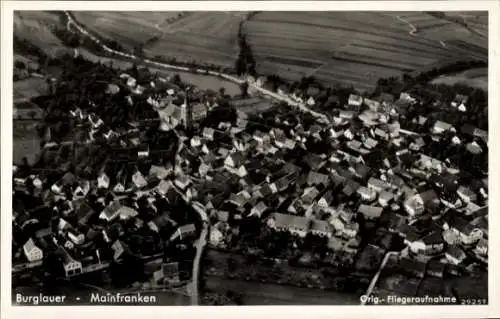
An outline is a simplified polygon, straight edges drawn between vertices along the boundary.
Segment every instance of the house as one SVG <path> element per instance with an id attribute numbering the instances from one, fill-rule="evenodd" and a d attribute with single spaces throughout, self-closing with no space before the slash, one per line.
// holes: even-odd
<path id="1" fill-rule="evenodd" d="M 351 106 L 361 106 L 363 102 L 363 98 L 361 96 L 353 94 L 350 94 L 349 98 L 348 99 L 348 104 Z"/>
<path id="2" fill-rule="evenodd" d="M 221 245 L 224 241 L 225 236 L 224 235 L 222 231 L 219 228 L 215 227 L 211 227 L 209 237 L 209 243 L 214 246 L 217 247 Z"/>
<path id="3" fill-rule="evenodd" d="M 97 180 L 98 185 L 98 188 L 102 188 L 106 189 L 109 188 L 110 183 L 110 179 L 107 174 L 103 172 L 104 173 L 100 174 Z"/>
<path id="4" fill-rule="evenodd" d="M 372 138 L 369 137 L 364 140 L 363 144 L 366 148 L 371 150 L 372 149 L 376 149 L 374 148 L 378 145 L 378 141 Z"/>
<path id="5" fill-rule="evenodd" d="M 464 226 L 456 228 L 452 228 L 452 231 L 456 232 L 460 237 L 461 242 L 465 245 L 470 245 L 475 243 L 479 241 L 483 236 L 483 231 L 469 223 Z"/>
<path id="6" fill-rule="evenodd" d="M 347 179 L 344 184 L 344 186 L 342 190 L 342 193 L 348 197 L 354 194 L 361 186 L 360 184 L 350 179 Z"/>
<path id="7" fill-rule="evenodd" d="M 170 188 L 173 187 L 173 183 L 169 180 L 161 180 L 159 184 L 155 188 L 158 193 L 162 195 L 166 195 Z"/>
<path id="8" fill-rule="evenodd" d="M 346 223 L 339 231 L 339 235 L 343 238 L 348 239 L 352 239 L 356 238 L 357 234 L 359 233 L 359 229 L 360 227 L 358 223 L 354 222 L 348 222 L 350 223 Z"/>
<path id="9" fill-rule="evenodd" d="M 174 233 L 170 238 L 170 241 L 176 240 L 178 237 L 180 240 L 184 240 L 184 239 L 193 235 L 196 233 L 196 229 L 194 224 L 189 224 L 178 227 L 177 229 Z"/>
<path id="10" fill-rule="evenodd" d="M 164 180 L 165 179 L 169 176 L 172 171 L 172 169 L 170 166 L 169 169 L 168 169 L 162 166 L 154 165 L 152 165 L 149 171 L 149 176 L 155 177 L 156 178 L 160 180 Z"/>
<path id="11" fill-rule="evenodd" d="M 413 253 L 434 254 L 443 251 L 445 242 L 440 231 L 436 230 L 421 238 L 417 242 L 417 247 L 421 247 L 421 249 L 414 249 L 410 248 Z"/>
<path id="12" fill-rule="evenodd" d="M 303 204 L 308 205 L 309 205 L 313 204 L 314 200 L 318 197 L 319 193 L 318 189 L 314 187 L 309 187 L 305 189 L 300 198 Z"/>
<path id="13" fill-rule="evenodd" d="M 399 232 L 403 226 L 404 225 L 406 225 L 407 226 L 405 217 L 398 214 L 390 214 L 389 216 L 389 220 L 388 225 L 387 227 L 390 232 Z"/>
<path id="14" fill-rule="evenodd" d="M 342 119 L 348 120 L 352 120 L 356 114 L 354 111 L 348 110 L 340 110 L 339 113 L 339 117 Z"/>
<path id="15" fill-rule="evenodd" d="M 116 240 L 111 246 L 111 248 L 113 251 L 113 260 L 118 261 L 125 253 L 129 251 L 128 247 L 124 242 L 120 240 Z"/>
<path id="16" fill-rule="evenodd" d="M 310 106 L 314 106 L 315 104 L 315 100 L 311 95 L 306 102 L 307 105 Z"/>
<path id="17" fill-rule="evenodd" d="M 81 245 L 84 243 L 85 239 L 85 235 L 75 230 L 72 229 L 68 231 L 68 238 L 76 245 Z"/>
<path id="18" fill-rule="evenodd" d="M 457 265 L 461 264 L 466 258 L 467 257 L 465 253 L 459 246 L 455 245 L 450 245 L 447 249 L 445 253 L 445 256 L 448 261 L 452 264 Z"/>
<path id="19" fill-rule="evenodd" d="M 168 226 L 176 226 L 176 222 L 171 219 L 170 220 L 169 214 L 166 212 L 156 217 L 147 224 L 149 228 L 150 229 L 155 232 L 158 233 Z"/>
<path id="20" fill-rule="evenodd" d="M 388 141 L 389 139 L 389 133 L 385 130 L 380 127 L 376 127 L 374 131 L 373 129 L 373 136 L 385 141 Z"/>
<path id="21" fill-rule="evenodd" d="M 100 213 L 99 218 L 102 219 L 107 220 L 105 221 L 110 222 L 116 218 L 119 214 L 119 209 L 121 208 L 121 204 L 117 201 L 114 201 L 104 208 L 102 212 Z"/>
<path id="22" fill-rule="evenodd" d="M 438 260 L 430 260 L 428 264 L 427 265 L 427 274 L 431 276 L 439 278 L 443 278 L 443 275 L 445 271 L 446 264 Z"/>
<path id="23" fill-rule="evenodd" d="M 380 217 L 382 213 L 383 209 L 382 207 L 373 206 L 369 205 L 361 204 L 358 209 L 358 213 L 362 214 L 365 218 L 370 219 L 376 219 Z"/>
<path id="24" fill-rule="evenodd" d="M 381 192 L 388 187 L 387 183 L 379 179 L 372 177 L 368 180 L 367 187 L 379 193 Z"/>
<path id="25" fill-rule="evenodd" d="M 483 237 L 478 242 L 474 250 L 475 253 L 480 256 L 487 257 L 488 255 L 488 240 Z"/>
<path id="26" fill-rule="evenodd" d="M 368 106 L 370 110 L 376 112 L 378 111 L 380 106 L 380 102 L 378 102 L 378 101 L 366 98 L 364 98 L 363 103 L 367 106 Z"/>
<path id="27" fill-rule="evenodd" d="M 321 196 L 317 203 L 318 203 L 319 206 L 326 208 L 330 206 L 332 204 L 334 197 L 332 190 L 328 190 Z"/>
<path id="28" fill-rule="evenodd" d="M 477 198 L 477 194 L 468 188 L 463 186 L 460 186 L 457 191 L 457 193 L 462 200 L 466 203 L 476 202 Z"/>
<path id="29" fill-rule="evenodd" d="M 420 196 L 419 193 L 408 198 L 404 201 L 404 208 L 410 217 L 415 217 L 422 214 L 424 212 L 425 208 L 423 200 Z"/>
<path id="30" fill-rule="evenodd" d="M 457 108 L 465 108 L 467 103 L 469 99 L 469 97 L 464 95 L 458 94 L 457 94 L 452 102 L 450 103 L 452 107 Z"/>
<path id="31" fill-rule="evenodd" d="M 135 217 L 138 216 L 138 212 L 134 209 L 126 206 L 121 206 L 118 210 L 118 214 L 120 219 L 123 220 L 127 220 Z"/>
<path id="32" fill-rule="evenodd" d="M 304 217 L 296 216 L 287 214 L 277 213 L 273 213 L 270 217 L 267 222 L 267 226 L 272 229 L 280 231 L 287 231 L 291 233 L 300 237 L 305 237 L 309 230 L 310 224 L 310 220 Z"/>
<path id="33" fill-rule="evenodd" d="M 32 238 L 30 238 L 23 246 L 23 251 L 25 255 L 27 260 L 30 262 L 35 262 L 43 259 L 43 250 L 36 246 Z"/>
<path id="34" fill-rule="evenodd" d="M 259 218 L 262 216 L 262 215 L 268 208 L 264 202 L 262 201 L 260 201 L 257 205 L 252 208 L 248 217 L 255 216 Z"/>
<path id="35" fill-rule="evenodd" d="M 320 220 L 315 220 L 315 219 L 311 221 L 310 228 L 310 232 L 315 235 L 317 235 L 323 237 L 331 237 L 332 235 L 333 230 L 330 224 L 326 221 Z"/>
<path id="36" fill-rule="evenodd" d="M 439 134 L 441 134 L 447 131 L 449 131 L 453 129 L 453 127 L 451 124 L 441 121 L 437 120 L 432 128 L 434 133 Z"/>
<path id="37" fill-rule="evenodd" d="M 141 143 L 137 148 L 137 156 L 140 158 L 144 158 L 149 156 L 149 145 L 146 143 Z"/>
<path id="38" fill-rule="evenodd" d="M 191 179 L 186 175 L 183 175 L 179 176 L 175 179 L 174 184 L 178 187 L 183 191 L 185 191 L 191 184 Z"/>
<path id="39" fill-rule="evenodd" d="M 141 188 L 145 187 L 148 183 L 146 179 L 145 179 L 143 175 L 140 171 L 136 171 L 132 176 L 132 182 L 135 186 L 136 187 L 140 189 Z"/>
<path id="40" fill-rule="evenodd" d="M 376 199 L 377 194 L 373 189 L 362 186 L 357 190 L 358 196 L 359 194 L 362 199 L 362 200 L 370 202 Z"/>
<path id="41" fill-rule="evenodd" d="M 307 178 L 307 184 L 311 186 L 321 185 L 326 186 L 328 186 L 329 182 L 329 178 L 328 175 L 319 173 L 315 171 L 310 171 Z"/>
<path id="42" fill-rule="evenodd" d="M 388 206 L 393 200 L 395 196 L 394 193 L 389 191 L 383 190 L 379 195 L 378 201 L 381 206 L 384 207 Z"/>
<path id="43" fill-rule="evenodd" d="M 243 153 L 241 152 L 235 152 L 228 155 L 227 156 L 224 162 L 224 165 L 229 168 L 237 168 L 241 166 L 244 162 L 245 161 L 245 157 Z"/>
<path id="44" fill-rule="evenodd" d="M 84 201 L 79 205 L 75 211 L 76 211 L 76 215 L 78 219 L 78 223 L 81 225 L 86 225 L 90 219 L 95 213 L 95 212 L 92 208 L 88 203 Z"/>
<path id="45" fill-rule="evenodd" d="M 81 262 L 76 260 L 68 253 L 66 249 L 60 247 L 59 256 L 62 262 L 66 277 L 69 277 L 83 273 L 82 272 L 82 264 Z"/>
<path id="46" fill-rule="evenodd" d="M 270 137 L 268 134 L 261 131 L 256 131 L 253 135 L 253 139 L 261 145 L 270 142 Z"/>
<path id="47" fill-rule="evenodd" d="M 212 128 L 208 127 L 204 127 L 203 132 L 202 130 L 202 135 L 204 139 L 211 141 L 213 141 L 215 136 L 215 130 Z"/>

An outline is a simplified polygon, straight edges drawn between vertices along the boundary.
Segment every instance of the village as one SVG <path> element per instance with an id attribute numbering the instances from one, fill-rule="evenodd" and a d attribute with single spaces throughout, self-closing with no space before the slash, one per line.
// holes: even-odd
<path id="1" fill-rule="evenodd" d="M 313 84 L 293 90 L 284 85 L 274 86 L 276 93 L 320 113 L 328 106 L 327 122 L 282 101 L 259 113 L 246 113 L 237 108 L 260 95 L 253 87 L 270 87 L 266 78 L 248 78 L 239 98 L 230 97 L 222 92 L 204 92 L 183 82 L 178 77 L 162 78 L 135 66 L 122 74 L 107 66 L 76 60 L 68 63 L 84 70 L 72 79 L 67 74 L 54 80 L 49 97 L 42 103 L 47 114 L 42 155 L 37 164 L 15 165 L 13 180 L 13 269 L 22 283 L 37 274 L 74 280 L 106 268 L 122 286 L 162 287 L 179 285 L 190 280 L 196 245 L 204 222 L 200 215 L 205 213 L 209 220 L 208 249 L 288 262 L 294 267 L 342 269 L 365 274 L 371 278 L 379 269 L 387 253 L 397 252 L 396 258 L 391 258 L 392 272 L 422 279 L 429 276 L 437 278 L 469 276 L 488 268 L 488 221 L 487 132 L 468 124 L 456 127 L 444 118 L 436 120 L 407 111 L 423 104 L 422 97 L 412 92 L 403 92 L 397 96 L 385 92 L 370 97 L 344 92 L 345 97 L 327 94 Z M 470 107 L 468 96 L 457 94 L 452 101 L 432 101 L 450 113 L 466 113 Z M 274 278 L 277 283 L 332 288 L 326 280 L 305 278 Z M 221 273 L 213 266 L 207 273 L 244 278 L 264 276 L 237 267 Z M 411 296 L 417 293 L 417 285 L 397 292 Z M 320 94 L 326 102 L 319 108 L 317 100 Z M 385 284 L 381 291 L 397 289 Z M 60 102 L 49 102 L 56 95 Z"/>

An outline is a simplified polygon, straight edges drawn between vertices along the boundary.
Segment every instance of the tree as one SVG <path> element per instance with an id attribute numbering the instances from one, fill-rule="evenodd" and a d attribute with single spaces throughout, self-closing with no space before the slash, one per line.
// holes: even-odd
<path id="1" fill-rule="evenodd" d="M 25 63 L 21 61 L 15 61 L 15 68 L 21 69 L 25 69 L 26 67 Z"/>
<path id="2" fill-rule="evenodd" d="M 242 97 L 247 97 L 248 95 L 248 90 L 249 86 L 247 82 L 243 82 L 240 86 L 241 93 Z"/>

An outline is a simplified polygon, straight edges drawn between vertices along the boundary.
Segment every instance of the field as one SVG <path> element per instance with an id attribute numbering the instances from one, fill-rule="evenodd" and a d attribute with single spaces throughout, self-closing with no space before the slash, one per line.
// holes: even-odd
<path id="1" fill-rule="evenodd" d="M 487 60 L 487 38 L 471 32 L 459 24 L 446 20 L 437 18 L 422 12 L 261 12 L 245 23 L 245 32 L 257 61 L 257 72 L 276 74 L 294 81 L 302 76 L 313 76 L 326 82 L 339 82 L 353 86 L 361 90 L 370 90 L 378 78 L 397 75 L 447 61 L 465 58 Z"/>
<path id="2" fill-rule="evenodd" d="M 13 86 L 14 95 L 13 97 L 14 101 L 26 99 L 30 99 L 37 96 L 47 93 L 47 86 L 43 78 L 30 78 L 28 79 L 14 82 L 14 88 Z"/>
<path id="3" fill-rule="evenodd" d="M 423 70 L 457 60 L 488 60 L 487 17 L 485 12 L 448 12 L 440 18 L 424 12 L 283 12 L 259 12 L 248 18 L 247 12 L 119 12 L 79 11 L 74 13 L 77 20 L 87 28 L 105 38 L 116 40 L 129 51 L 141 45 L 145 54 L 150 57 L 161 56 L 179 61 L 233 67 L 238 54 L 237 36 L 240 22 L 244 21 L 243 28 L 257 64 L 258 73 L 267 75 L 278 74 L 287 80 L 297 80 L 304 76 L 313 76 L 326 83 L 340 83 L 353 86 L 362 91 L 370 91 L 380 77 L 398 76 L 413 71 Z M 60 48 L 60 41 L 53 36 L 47 26 L 57 22 L 59 18 L 51 13 L 37 12 L 21 12 L 16 15 L 16 32 L 48 50 Z"/>
<path id="4" fill-rule="evenodd" d="M 14 14 L 14 35 L 31 43 L 41 49 L 50 56 L 55 56 L 59 54 L 59 52 L 67 50 L 58 38 L 51 31 L 50 26 L 60 24 L 59 16 L 55 14 L 43 11 L 16 11 Z"/>
<path id="5" fill-rule="evenodd" d="M 476 69 L 472 69 L 458 74 L 438 77 L 431 82 L 437 84 L 446 84 L 451 85 L 460 83 L 461 84 L 465 84 L 469 86 L 476 87 L 488 91 L 488 77 L 486 68 L 480 68 Z"/>
<path id="6" fill-rule="evenodd" d="M 139 45 L 143 45 L 144 51 L 148 56 L 163 56 L 169 58 L 174 58 L 179 61 L 205 63 L 229 67 L 233 66 L 238 52 L 237 35 L 239 23 L 245 18 L 245 13 L 241 12 L 94 12 L 79 11 L 74 13 L 77 20 L 90 30 L 106 38 L 113 39 L 117 41 L 127 49 L 131 50 Z"/>

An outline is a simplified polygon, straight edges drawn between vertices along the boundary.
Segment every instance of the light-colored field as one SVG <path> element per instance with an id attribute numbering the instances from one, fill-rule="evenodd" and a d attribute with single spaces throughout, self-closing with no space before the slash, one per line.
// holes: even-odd
<path id="1" fill-rule="evenodd" d="M 37 96 L 47 93 L 47 86 L 44 79 L 38 78 L 30 78 L 21 81 L 17 81 L 13 83 L 14 87 L 13 86 L 14 96 L 14 101 L 21 99 L 30 99 Z"/>
<path id="2" fill-rule="evenodd" d="M 347 84 L 351 84 L 358 89 L 367 90 L 373 87 L 378 78 L 397 75 L 455 59 L 487 59 L 487 39 L 471 32 L 455 23 L 437 18 L 422 12 L 261 12 L 245 23 L 245 32 L 257 61 L 257 72 L 278 74 L 294 81 L 305 75 L 311 75 L 328 82 L 338 81 Z M 293 62 L 296 56 L 301 56 L 301 63 Z M 281 63 L 277 63 L 275 56 L 281 57 Z M 303 60 L 313 62 L 308 66 Z"/>
<path id="3" fill-rule="evenodd" d="M 62 51 L 66 51 L 65 47 L 57 37 L 51 31 L 50 26 L 53 25 L 60 24 L 59 18 L 57 15 L 43 11 L 15 11 L 14 16 L 14 35 L 15 35 L 30 42 L 34 45 L 41 49 L 50 56 L 58 55 Z"/>
<path id="4" fill-rule="evenodd" d="M 472 69 L 458 74 L 446 76 L 442 76 L 437 78 L 432 81 L 433 84 L 445 84 L 449 85 L 458 84 L 463 84 L 474 87 L 482 89 L 488 92 L 488 70 L 485 68 L 478 68 L 476 69 Z"/>
<path id="5" fill-rule="evenodd" d="M 241 20 L 245 18 L 245 13 L 241 12 L 96 12 L 81 11 L 73 13 L 77 20 L 90 30 L 106 38 L 116 40 L 126 48 L 130 50 L 139 45 L 144 44 L 144 52 L 150 56 L 163 56 L 167 58 L 174 58 L 179 61 L 214 64 L 220 66 L 233 67 L 238 52 L 237 39 L 238 26 Z M 149 43 L 147 41 L 155 37 L 159 38 Z"/>

